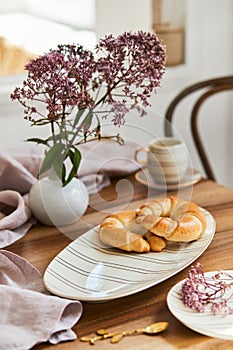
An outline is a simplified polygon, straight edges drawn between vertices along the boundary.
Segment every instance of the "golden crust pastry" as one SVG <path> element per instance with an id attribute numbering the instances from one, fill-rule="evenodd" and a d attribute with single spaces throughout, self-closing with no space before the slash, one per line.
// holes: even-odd
<path id="1" fill-rule="evenodd" d="M 139 209 L 133 210 L 128 210 L 113 214 L 108 215 L 103 221 L 100 226 L 99 231 L 100 238 L 103 243 L 122 250 L 138 252 L 161 251 L 166 247 L 167 241 L 180 242 L 189 242 L 199 239 L 204 233 L 206 229 L 206 219 L 204 213 L 195 203 L 186 201 L 172 196 L 167 198 L 160 198 L 143 204 Z"/>
<path id="2" fill-rule="evenodd" d="M 115 214 L 109 215 L 104 219 L 100 227 L 99 232 L 100 238 L 102 242 L 106 244 L 126 251 L 145 252 L 150 252 L 150 246 L 148 242 L 142 236 L 148 231 L 136 222 L 137 215 L 135 210 L 127 210 Z"/>
<path id="3" fill-rule="evenodd" d="M 167 242 L 164 238 L 157 236 L 151 232 L 148 231 L 144 236 L 148 242 L 152 251 L 159 252 L 160 252 L 166 247 L 167 243 Z"/>
<path id="4" fill-rule="evenodd" d="M 190 242 L 199 239 L 204 233 L 206 229 L 206 219 L 202 210 L 195 203 L 186 201 L 172 196 L 164 199 L 158 199 L 144 204 L 136 211 L 138 216 L 140 217 L 140 222 L 143 228 L 144 228 L 158 236 L 162 237 L 169 241 L 178 242 Z"/>

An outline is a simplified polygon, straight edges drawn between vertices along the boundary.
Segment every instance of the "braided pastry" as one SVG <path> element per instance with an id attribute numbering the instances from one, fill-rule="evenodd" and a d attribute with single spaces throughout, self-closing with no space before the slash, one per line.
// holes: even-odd
<path id="1" fill-rule="evenodd" d="M 168 198 L 160 198 L 143 204 L 139 209 L 133 210 L 128 210 L 113 214 L 108 215 L 103 221 L 99 229 L 99 233 L 101 241 L 106 244 L 126 251 L 145 252 L 152 250 L 157 252 L 161 251 L 166 247 L 167 241 L 180 242 L 189 242 L 199 239 L 204 233 L 206 229 L 206 219 L 204 213 L 195 203 L 182 200 L 172 196 Z"/>
<path id="2" fill-rule="evenodd" d="M 156 235 L 164 238 L 169 241 L 178 242 L 190 242 L 199 239 L 204 233 L 206 229 L 206 219 L 202 210 L 195 203 L 182 200 L 172 196 L 171 197 L 159 199 L 143 204 L 137 211 L 136 209 L 137 214 L 140 218 L 140 225 L 147 230 Z"/>
<path id="3" fill-rule="evenodd" d="M 118 213 L 107 216 L 103 221 L 100 227 L 99 232 L 100 238 L 102 242 L 106 244 L 126 251 L 145 252 L 150 252 L 150 246 L 148 242 L 142 236 L 148 231 L 136 222 L 137 215 L 135 210 L 127 210 Z"/>

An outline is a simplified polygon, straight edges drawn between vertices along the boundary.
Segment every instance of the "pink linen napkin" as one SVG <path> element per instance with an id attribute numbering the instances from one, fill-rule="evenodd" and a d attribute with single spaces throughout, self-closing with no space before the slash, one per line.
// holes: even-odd
<path id="1" fill-rule="evenodd" d="M 0 248 L 4 248 L 24 236 L 36 221 L 31 217 L 31 213 L 27 204 L 28 193 L 31 187 L 37 180 L 40 167 L 43 159 L 44 149 L 42 146 L 32 146 L 26 143 L 25 147 L 12 149 L 5 151 L 0 151 Z M 137 143 L 126 141 L 124 145 L 120 145 L 113 140 L 95 141 L 80 145 L 80 150 L 82 155 L 82 159 L 79 170 L 79 177 L 87 187 L 89 194 L 95 193 L 99 191 L 110 184 L 110 176 L 128 175 L 139 169 L 139 165 L 134 160 L 134 151 L 139 146 Z M 10 206 L 11 210 L 7 211 L 3 209 Z"/>
<path id="2" fill-rule="evenodd" d="M 18 192 L 10 190 L 6 190 L 4 191 L 0 191 L 0 249 L 7 246 L 24 236 L 25 234 L 36 221 L 35 219 L 31 217 L 31 213 L 25 201 L 25 196 L 22 197 Z M 4 205 L 9 206 L 14 209 L 9 212 L 4 213 Z"/>
<path id="3" fill-rule="evenodd" d="M 82 314 L 82 304 L 78 301 L 64 299 L 50 295 L 44 288 L 41 276 L 38 270 L 36 269 L 24 259 L 13 253 L 4 250 L 0 250 L 0 308 L 1 312 L 0 323 L 0 350 L 25 350 L 30 349 L 36 344 L 48 341 L 53 345 L 62 341 L 75 340 L 77 337 L 72 328 L 79 320 Z"/>

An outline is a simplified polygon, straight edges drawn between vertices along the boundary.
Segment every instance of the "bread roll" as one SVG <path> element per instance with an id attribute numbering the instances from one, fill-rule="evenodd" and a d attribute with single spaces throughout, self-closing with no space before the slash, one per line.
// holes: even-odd
<path id="1" fill-rule="evenodd" d="M 161 252 L 166 246 L 167 242 L 164 238 L 157 236 L 151 232 L 148 231 L 145 235 L 145 237 L 147 240 L 150 246 L 151 250 L 157 252 Z"/>
<path id="2" fill-rule="evenodd" d="M 127 210 L 118 213 L 107 216 L 103 221 L 100 227 L 99 232 L 100 238 L 102 242 L 106 244 L 126 251 L 145 252 L 150 252 L 150 246 L 148 242 L 142 236 L 148 231 L 135 221 L 137 217 L 135 210 Z"/>
<path id="3" fill-rule="evenodd" d="M 103 221 L 99 229 L 99 233 L 101 241 L 106 244 L 126 251 L 143 252 L 155 251 L 160 252 L 166 247 L 167 242 L 189 242 L 199 239 L 204 233 L 206 229 L 206 219 L 202 210 L 194 203 L 172 196 L 167 198 L 159 198 L 143 204 L 139 209 L 123 211 L 115 214 L 108 215 Z"/>
<path id="4" fill-rule="evenodd" d="M 204 233 L 206 229 L 206 219 L 203 212 L 195 203 L 186 201 L 172 196 L 168 198 L 157 199 L 144 204 L 136 211 L 138 216 L 140 217 L 140 224 L 147 230 L 158 236 L 162 237 L 169 241 L 178 242 L 190 242 L 199 239 Z"/>

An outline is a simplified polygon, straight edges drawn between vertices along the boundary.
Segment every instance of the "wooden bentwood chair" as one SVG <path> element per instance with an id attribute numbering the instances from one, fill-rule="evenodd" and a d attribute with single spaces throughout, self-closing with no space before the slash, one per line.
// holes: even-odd
<path id="1" fill-rule="evenodd" d="M 233 76 L 225 76 L 201 81 L 187 87 L 178 94 L 170 103 L 165 113 L 165 136 L 173 136 L 173 128 L 172 122 L 174 118 L 174 112 L 177 106 L 184 98 L 193 93 L 200 90 L 201 93 L 192 107 L 190 120 L 192 136 L 199 156 L 200 158 L 206 174 L 208 178 L 215 181 L 216 179 L 213 171 L 209 161 L 206 154 L 203 144 L 201 140 L 200 133 L 198 129 L 198 117 L 200 109 L 203 104 L 208 98 L 213 96 L 218 93 L 229 90 L 233 90 Z"/>

